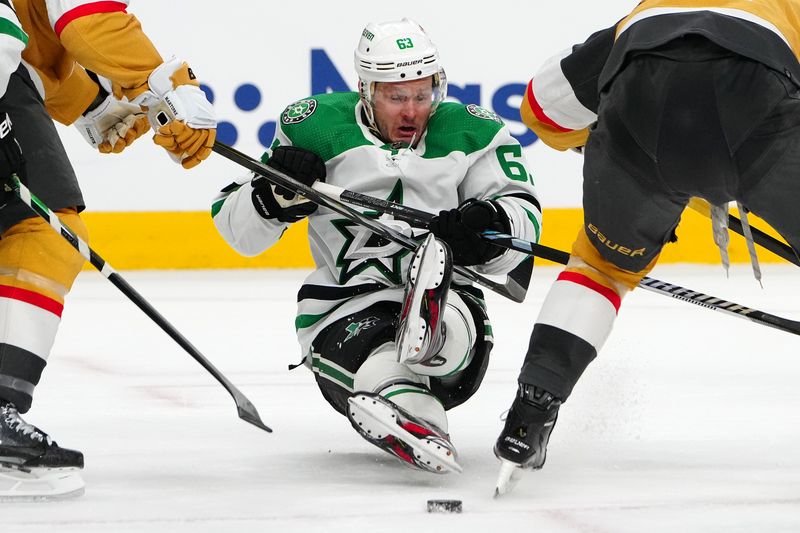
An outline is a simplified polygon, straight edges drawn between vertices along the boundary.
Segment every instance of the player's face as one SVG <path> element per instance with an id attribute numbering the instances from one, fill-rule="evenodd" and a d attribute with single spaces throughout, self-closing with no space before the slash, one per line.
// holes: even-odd
<path id="1" fill-rule="evenodd" d="M 384 83 L 376 83 L 373 102 L 375 121 L 383 138 L 390 142 L 402 142 L 415 145 L 420 139 L 427 125 L 430 116 L 433 100 L 432 76 L 420 79 L 402 82 Z"/>

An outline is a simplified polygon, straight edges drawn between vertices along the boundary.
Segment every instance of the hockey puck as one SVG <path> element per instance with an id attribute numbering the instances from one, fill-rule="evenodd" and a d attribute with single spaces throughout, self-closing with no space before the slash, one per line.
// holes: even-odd
<path id="1" fill-rule="evenodd" d="M 436 499 L 427 501 L 427 513 L 462 513 L 462 500 L 442 500 Z"/>

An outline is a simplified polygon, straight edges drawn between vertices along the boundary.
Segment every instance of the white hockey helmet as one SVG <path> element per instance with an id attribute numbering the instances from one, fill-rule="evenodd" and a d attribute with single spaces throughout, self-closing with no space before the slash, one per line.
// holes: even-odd
<path id="1" fill-rule="evenodd" d="M 377 130 L 374 118 L 373 99 L 376 82 L 400 82 L 414 80 L 433 76 L 434 93 L 431 111 L 431 116 L 439 104 L 446 98 L 447 82 L 444 70 L 440 65 L 438 50 L 425 31 L 419 24 L 407 18 L 401 20 L 381 23 L 369 23 L 363 31 L 355 55 L 355 67 L 359 80 L 359 92 L 371 126 Z"/>

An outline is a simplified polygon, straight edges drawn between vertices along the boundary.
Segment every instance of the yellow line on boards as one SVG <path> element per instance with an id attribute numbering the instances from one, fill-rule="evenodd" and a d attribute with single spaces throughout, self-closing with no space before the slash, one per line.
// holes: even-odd
<path id="1" fill-rule="evenodd" d="M 230 248 L 218 234 L 208 212 L 86 212 L 81 215 L 89 228 L 91 247 L 116 269 L 123 270 L 154 269 L 221 269 L 244 268 L 312 268 L 313 264 L 306 236 L 306 221 L 292 225 L 277 245 L 256 257 L 243 257 Z M 662 254 L 660 263 L 719 263 L 719 252 L 712 241 L 710 220 L 691 210 L 687 210 L 678 229 L 678 242 L 667 246 Z M 582 211 L 577 208 L 545 209 L 542 244 L 568 251 L 582 224 Z M 730 257 L 732 263 L 749 263 L 744 239 L 731 232 Z M 783 262 L 768 251 L 759 249 L 759 259 L 764 262 Z M 774 236 L 778 235 L 764 223 L 751 215 L 751 223 Z"/>

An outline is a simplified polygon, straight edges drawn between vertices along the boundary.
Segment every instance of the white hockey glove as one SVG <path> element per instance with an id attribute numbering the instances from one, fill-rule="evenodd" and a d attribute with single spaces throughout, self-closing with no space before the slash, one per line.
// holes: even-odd
<path id="1" fill-rule="evenodd" d="M 216 119 L 212 106 L 201 89 L 192 71 L 185 62 L 173 57 L 152 71 L 148 80 L 149 90 L 136 97 L 132 102 L 148 109 L 147 113 L 150 124 L 155 131 L 154 142 L 169 151 L 173 158 L 181 163 L 184 168 L 192 168 L 209 156 L 216 136 Z"/>
<path id="2" fill-rule="evenodd" d="M 148 130 L 149 125 L 145 114 L 140 106 L 132 104 L 124 100 L 119 100 L 107 91 L 101 83 L 101 95 L 106 94 L 105 99 L 98 105 L 77 119 L 74 124 L 84 138 L 92 147 L 97 149 L 102 153 L 120 153 Z"/>

